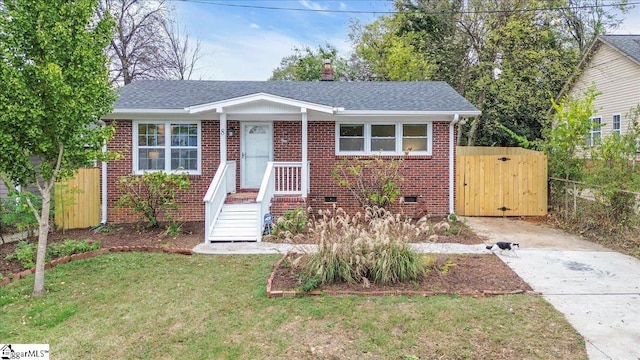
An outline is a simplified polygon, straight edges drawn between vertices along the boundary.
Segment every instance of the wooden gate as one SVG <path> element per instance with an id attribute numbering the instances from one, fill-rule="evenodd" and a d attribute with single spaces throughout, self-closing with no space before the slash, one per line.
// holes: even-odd
<path id="1" fill-rule="evenodd" d="M 63 229 L 86 228 L 100 224 L 100 168 L 81 168 L 74 178 L 56 183 L 54 191 L 55 219 L 56 226 Z"/>
<path id="2" fill-rule="evenodd" d="M 456 164 L 456 213 L 460 215 L 473 216 L 538 216 L 547 214 L 547 158 L 543 153 L 521 148 L 487 147 L 457 147 Z"/>

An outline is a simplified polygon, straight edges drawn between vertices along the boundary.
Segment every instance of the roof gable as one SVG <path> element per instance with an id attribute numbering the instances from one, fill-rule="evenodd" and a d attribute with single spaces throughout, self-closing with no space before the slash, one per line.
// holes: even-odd
<path id="1" fill-rule="evenodd" d="M 599 40 L 615 49 L 628 58 L 633 61 L 640 66 L 640 35 L 602 35 L 598 37 Z"/>

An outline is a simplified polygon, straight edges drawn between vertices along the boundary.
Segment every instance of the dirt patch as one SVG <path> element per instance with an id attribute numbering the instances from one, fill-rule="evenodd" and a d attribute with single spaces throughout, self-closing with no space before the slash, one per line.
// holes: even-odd
<path id="1" fill-rule="evenodd" d="M 444 264 L 448 258 L 451 265 L 447 266 L 446 274 L 435 270 L 430 271 L 421 281 L 413 283 L 404 283 L 392 285 L 382 285 L 372 284 L 367 288 L 355 283 L 343 283 L 323 285 L 317 290 L 324 291 L 341 291 L 369 293 L 392 291 L 413 292 L 426 292 L 456 294 L 493 293 L 521 292 L 532 291 L 531 287 L 526 283 L 502 261 L 496 255 L 472 254 L 434 254 L 439 257 L 438 263 Z M 271 285 L 271 291 L 287 291 L 300 290 L 302 285 L 300 281 L 300 271 L 290 265 L 291 261 L 285 261 L 275 268 Z"/>
<path id="2" fill-rule="evenodd" d="M 102 247 L 127 246 L 153 246 L 177 248 L 192 248 L 199 243 L 203 242 L 204 236 L 204 222 L 185 222 L 181 224 L 182 230 L 180 234 L 172 235 L 166 235 L 165 230 L 161 228 L 157 229 L 151 229 L 141 228 L 135 224 L 117 224 L 108 226 L 98 231 L 93 231 L 89 229 L 75 229 L 62 231 L 58 230 L 49 234 L 48 243 L 61 242 L 67 239 L 82 240 L 91 240 L 99 242 Z M 0 244 L 0 275 L 5 276 L 22 271 L 22 267 L 17 260 L 6 260 L 6 256 L 14 251 L 17 242 Z M 30 237 L 26 241 L 36 243 L 38 237 Z"/>

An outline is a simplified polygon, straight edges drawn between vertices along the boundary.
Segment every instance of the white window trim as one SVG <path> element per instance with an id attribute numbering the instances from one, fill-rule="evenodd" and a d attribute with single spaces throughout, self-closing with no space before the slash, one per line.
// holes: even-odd
<path id="1" fill-rule="evenodd" d="M 158 172 L 163 171 L 167 173 L 174 174 L 201 175 L 202 163 L 202 137 L 201 132 L 202 126 L 200 120 L 164 120 L 151 119 L 147 120 L 133 120 L 132 123 L 132 169 L 134 174 L 141 175 L 147 172 Z M 139 147 L 138 142 L 138 124 L 161 124 L 165 125 L 165 146 L 165 170 L 139 170 L 138 155 L 138 151 Z M 183 124 L 197 124 L 197 130 L 198 144 L 197 149 L 197 170 L 170 170 L 171 164 L 171 138 L 170 133 L 172 124 L 178 125 Z"/>
<path id="2" fill-rule="evenodd" d="M 616 133 L 620 135 L 621 134 L 622 122 L 622 115 L 620 114 L 613 114 L 612 117 L 612 133 Z M 614 128 L 615 123 L 614 119 L 617 115 L 619 120 L 617 125 L 621 126 L 617 129 Z"/>
<path id="3" fill-rule="evenodd" d="M 589 147 L 594 147 L 600 145 L 594 143 L 595 136 L 593 135 L 598 134 L 599 134 L 600 141 L 602 142 L 602 116 L 596 116 L 591 118 L 592 125 L 591 126 L 589 132 Z M 599 126 L 596 130 L 593 124 L 594 122 L 595 124 L 597 119 L 599 119 Z"/>
<path id="4" fill-rule="evenodd" d="M 414 121 L 392 122 L 364 121 L 341 121 L 335 123 L 335 154 L 341 156 L 370 156 L 375 155 L 392 156 L 405 155 L 402 150 L 403 134 L 403 125 L 412 124 L 427 125 L 427 151 L 409 151 L 408 156 L 432 156 L 433 130 L 433 125 L 432 121 Z M 396 147 L 395 151 L 383 151 L 371 149 L 371 125 L 395 125 L 396 131 Z M 340 125 L 360 125 L 364 125 L 364 151 L 340 151 Z"/>

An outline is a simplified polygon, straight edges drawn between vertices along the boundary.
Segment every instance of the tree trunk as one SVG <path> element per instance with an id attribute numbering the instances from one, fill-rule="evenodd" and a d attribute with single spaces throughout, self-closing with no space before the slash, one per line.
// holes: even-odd
<path id="1" fill-rule="evenodd" d="M 45 269 L 44 269 L 47 244 L 49 227 L 49 218 L 51 199 L 51 195 L 52 183 L 47 183 L 41 188 L 42 203 L 41 216 L 39 224 L 38 242 L 36 264 L 35 280 L 34 285 L 33 296 L 42 296 L 45 292 L 44 281 Z"/>

